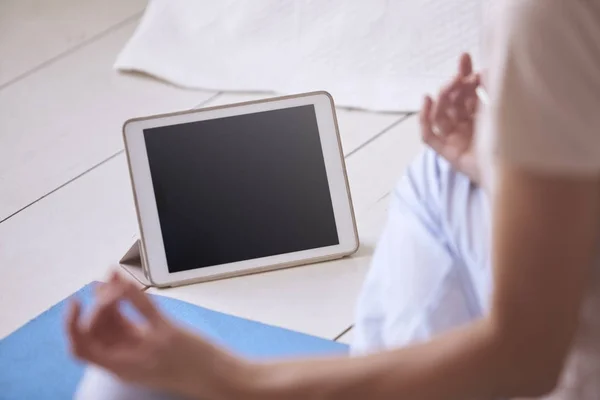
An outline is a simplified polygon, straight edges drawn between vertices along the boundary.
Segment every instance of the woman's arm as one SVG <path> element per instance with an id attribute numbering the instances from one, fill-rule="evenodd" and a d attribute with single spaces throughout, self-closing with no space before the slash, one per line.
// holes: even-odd
<path id="1" fill-rule="evenodd" d="M 496 286 L 491 313 L 487 318 L 422 345 L 355 359 L 310 360 L 264 365 L 248 384 L 256 398 L 267 399 L 386 399 L 409 398 L 413 400 L 491 399 L 498 397 L 523 397 L 544 395 L 554 388 L 577 326 L 578 314 L 595 249 L 597 222 L 600 218 L 598 184 L 595 179 L 551 178 L 529 173 L 515 167 L 503 166 L 499 168 L 498 194 L 495 208 L 494 255 Z"/>

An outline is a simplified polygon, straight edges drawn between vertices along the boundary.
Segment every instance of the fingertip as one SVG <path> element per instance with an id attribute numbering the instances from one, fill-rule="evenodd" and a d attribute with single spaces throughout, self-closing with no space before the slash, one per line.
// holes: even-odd
<path id="1" fill-rule="evenodd" d="M 431 129 L 431 123 L 430 118 L 432 110 L 433 104 L 433 100 L 428 94 L 424 99 L 422 108 L 419 115 L 421 130 L 420 128 L 421 133 L 421 137 L 423 142 L 427 142 L 432 134 Z"/>
<path id="2" fill-rule="evenodd" d="M 422 126 L 424 127 L 427 125 L 431 107 L 431 99 L 429 96 L 425 96 L 423 100 L 422 106 L 420 111 L 419 114 L 419 118 Z"/>
<path id="3" fill-rule="evenodd" d="M 79 316 L 81 309 L 81 303 L 76 299 L 72 299 L 69 303 L 69 316 L 74 317 L 75 317 Z"/>
<path id="4" fill-rule="evenodd" d="M 79 321 L 81 313 L 81 305 L 79 301 L 74 299 L 69 302 L 69 306 L 67 316 L 67 327 L 68 333 L 72 340 L 76 338 L 78 333 Z"/>
<path id="5" fill-rule="evenodd" d="M 464 77 L 470 75 L 472 72 L 473 67 L 472 66 L 472 61 L 471 57 L 469 53 L 463 53 L 460 58 L 459 65 L 459 74 Z"/>
<path id="6" fill-rule="evenodd" d="M 118 282 L 122 281 L 122 278 L 118 271 L 114 270 L 113 270 L 110 275 L 109 281 L 112 282 Z"/>
<path id="7" fill-rule="evenodd" d="M 431 108 L 433 101 L 433 100 L 430 95 L 425 95 L 423 99 L 423 102 L 421 112 L 422 115 L 426 115 L 428 110 Z"/>

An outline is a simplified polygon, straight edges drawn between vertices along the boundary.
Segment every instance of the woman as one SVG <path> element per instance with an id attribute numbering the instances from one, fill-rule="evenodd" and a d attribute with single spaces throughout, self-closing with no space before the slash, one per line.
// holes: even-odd
<path id="1" fill-rule="evenodd" d="M 461 76 L 435 103 L 426 98 L 421 117 L 426 140 L 457 169 L 482 179 L 491 199 L 491 223 L 493 279 L 494 289 L 484 316 L 466 316 L 463 324 L 431 337 L 433 332 L 423 334 L 418 344 L 353 358 L 313 359 L 259 364 L 241 360 L 172 324 L 132 285 L 116 277 L 106 286 L 89 324 L 84 326 L 79 322 L 80 307 L 75 303 L 68 322 L 73 354 L 107 370 L 123 380 L 184 397 L 214 399 L 330 399 L 485 399 L 548 396 L 552 399 L 600 399 L 600 268 L 597 263 L 600 208 L 600 113 L 596 110 L 600 100 L 600 0 L 506 0 L 497 3 L 496 23 L 491 33 L 489 69 L 484 78 L 491 102 L 480 110 L 479 141 L 481 150 L 477 158 L 470 158 L 469 146 L 454 145 L 464 142 L 464 126 L 457 130 L 456 123 L 468 114 L 473 78 Z M 131 323 L 118 313 L 117 302 L 122 299 L 130 300 L 147 320 L 144 326 Z"/>

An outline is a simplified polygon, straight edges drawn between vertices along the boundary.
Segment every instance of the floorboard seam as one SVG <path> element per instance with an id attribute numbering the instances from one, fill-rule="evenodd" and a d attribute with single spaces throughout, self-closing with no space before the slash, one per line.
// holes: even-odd
<path id="1" fill-rule="evenodd" d="M 386 127 L 380 132 L 372 137 L 368 140 L 353 150 L 348 153 L 345 157 L 346 160 L 350 158 L 351 156 L 355 154 L 360 150 L 367 146 L 371 143 L 397 126 L 406 120 L 414 114 L 406 114 L 399 119 L 394 122 Z"/>
<path id="2" fill-rule="evenodd" d="M 8 87 L 21 81 L 31 75 L 69 55 L 86 46 L 104 37 L 113 31 L 118 29 L 139 18 L 144 13 L 141 11 L 121 21 L 86 39 L 80 43 L 48 59 L 4 83 L 0 85 L 0 91 Z"/>
<path id="3" fill-rule="evenodd" d="M 355 324 L 352 324 L 342 332 L 336 336 L 336 337 L 332 340 L 337 341 L 340 339 L 349 332 L 353 329 L 354 325 Z"/>
<path id="4" fill-rule="evenodd" d="M 21 208 L 4 218 L 0 220 L 0 224 L 17 215 L 28 208 L 73 182 L 86 175 L 90 172 L 99 167 L 123 153 L 125 151 L 122 149 L 100 162 L 96 164 L 62 184 Z M 218 97 L 222 93 L 216 93 L 194 107 L 197 108 L 213 100 Z"/>

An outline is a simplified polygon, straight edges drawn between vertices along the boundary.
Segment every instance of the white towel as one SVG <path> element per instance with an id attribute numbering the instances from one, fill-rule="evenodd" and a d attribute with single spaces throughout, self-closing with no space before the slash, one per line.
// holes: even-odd
<path id="1" fill-rule="evenodd" d="M 384 111 L 413 111 L 419 109 L 423 94 L 436 92 L 456 69 L 457 60 L 461 52 L 470 51 L 478 61 L 483 17 L 483 0 L 331 0 L 327 1 L 305 0 L 152 0 L 137 30 L 116 61 L 116 69 L 140 71 L 184 87 L 228 91 L 265 91 L 285 94 L 315 90 L 327 90 L 332 93 L 338 105 Z"/>

